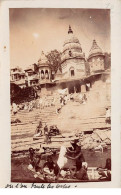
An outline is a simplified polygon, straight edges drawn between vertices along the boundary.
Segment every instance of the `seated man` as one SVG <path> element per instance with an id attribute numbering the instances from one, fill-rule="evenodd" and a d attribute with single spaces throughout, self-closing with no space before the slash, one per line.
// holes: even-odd
<path id="1" fill-rule="evenodd" d="M 82 162 L 81 166 L 82 165 L 82 167 L 80 168 L 81 169 L 77 171 L 75 175 L 76 178 L 80 180 L 89 180 L 87 172 L 87 163 L 86 162 Z"/>
<path id="2" fill-rule="evenodd" d="M 43 171 L 47 174 L 52 174 L 50 175 L 55 174 L 57 177 L 59 170 L 59 169 L 57 165 L 57 164 L 54 163 L 51 156 L 49 156 L 48 155 L 47 160 L 44 165 L 43 167 Z"/>
<path id="3" fill-rule="evenodd" d="M 101 175 L 100 179 L 104 179 L 110 181 L 111 181 L 111 159 L 109 158 L 107 159 L 106 160 L 106 164 L 104 168 L 98 167 L 100 168 L 97 168 L 99 172 L 98 171 L 99 175 Z"/>

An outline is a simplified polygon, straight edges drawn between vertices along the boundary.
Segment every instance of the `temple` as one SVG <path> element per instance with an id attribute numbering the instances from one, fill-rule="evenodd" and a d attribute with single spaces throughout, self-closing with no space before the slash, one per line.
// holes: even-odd
<path id="1" fill-rule="evenodd" d="M 51 71 L 49 66 L 48 61 L 43 51 L 42 51 L 40 59 L 38 61 L 38 65 L 37 63 L 38 71 L 39 81 L 40 85 L 41 83 L 45 83 L 49 81 L 50 81 L 51 75 Z"/>
<path id="2" fill-rule="evenodd" d="M 78 78 L 80 79 L 81 78 L 84 76 L 85 76 L 85 55 L 82 51 L 81 45 L 78 39 L 78 38 L 73 35 L 73 32 L 70 26 L 69 25 L 68 36 L 63 45 L 63 49 L 61 57 L 61 63 L 63 79 Z"/>
<path id="3" fill-rule="evenodd" d="M 102 51 L 100 47 L 97 45 L 96 40 L 93 40 L 93 43 L 89 53 L 88 60 L 90 68 L 90 74 L 94 74 L 95 73 L 104 71 L 104 60 L 105 56 Z"/>
<path id="4" fill-rule="evenodd" d="M 52 75 L 53 73 L 51 69 L 50 68 L 49 63 L 46 56 L 42 50 L 40 57 L 40 58 L 37 63 L 32 65 L 28 67 L 24 70 L 24 74 L 20 71 L 18 72 L 11 70 L 11 83 L 14 83 L 20 86 L 21 88 L 27 86 L 40 86 L 41 90 L 41 93 L 54 93 L 59 89 L 63 89 L 67 88 L 68 89 L 68 93 L 79 93 L 77 92 L 85 93 L 89 91 L 91 91 L 95 98 L 97 91 L 105 97 L 110 96 L 110 70 L 105 70 L 105 56 L 102 50 L 98 45 L 96 41 L 97 40 L 93 40 L 91 48 L 88 55 L 87 59 L 85 58 L 85 54 L 82 49 L 79 39 L 75 36 L 71 27 L 70 25 L 69 28 L 67 32 L 67 37 L 64 42 L 63 44 L 63 48 L 61 54 L 61 72 L 58 68 L 57 72 Z M 24 84 L 22 85 L 17 84 L 18 80 L 21 80 L 21 75 L 22 77 L 22 81 L 25 80 Z M 88 75 L 86 72 L 86 66 L 88 65 L 89 71 Z M 103 83 L 103 87 L 99 88 Z M 18 79 L 13 79 L 14 77 Z M 105 87 L 108 86 L 108 89 Z"/>

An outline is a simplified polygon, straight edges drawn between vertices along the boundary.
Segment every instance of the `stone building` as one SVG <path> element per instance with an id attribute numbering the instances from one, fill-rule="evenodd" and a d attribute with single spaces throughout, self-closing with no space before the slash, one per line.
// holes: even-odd
<path id="1" fill-rule="evenodd" d="M 48 61 L 43 51 L 42 51 L 40 59 L 38 61 L 38 65 L 37 63 L 38 70 L 39 82 L 40 84 L 43 83 L 49 82 L 51 78 L 51 71 L 49 66 Z"/>
<path id="2" fill-rule="evenodd" d="M 46 56 L 42 50 L 42 52 L 37 64 L 33 64 L 32 66 L 25 69 L 25 78 L 26 86 L 32 86 L 39 85 L 41 89 L 41 94 L 44 94 L 57 92 L 58 89 L 63 89 L 67 88 L 68 89 L 68 93 L 77 93 L 81 92 L 82 94 L 87 93 L 87 95 L 89 91 L 90 97 L 93 101 L 98 101 L 103 104 L 107 104 L 106 102 L 110 103 L 110 71 L 105 70 L 104 65 L 105 67 L 105 56 L 102 50 L 98 45 L 96 41 L 97 40 L 93 40 L 92 46 L 89 52 L 89 54 L 87 60 L 85 58 L 85 54 L 82 50 L 81 44 L 80 43 L 77 37 L 75 37 L 72 30 L 70 26 L 69 27 L 67 37 L 63 45 L 63 49 L 61 55 L 61 66 L 62 72 L 58 69 L 52 80 L 52 77 L 53 73 L 52 73 Z M 19 78 L 20 72 L 18 74 L 17 70 L 11 70 L 14 72 L 15 78 Z M 86 63 L 90 66 L 89 67 L 90 70 L 87 75 L 85 69 Z"/>
<path id="3" fill-rule="evenodd" d="M 25 75 L 26 77 L 25 78 L 26 86 L 34 86 L 39 84 L 39 78 L 37 74 L 34 70 L 34 66 L 33 65 L 28 67 L 23 71 L 25 71 Z"/>
<path id="4" fill-rule="evenodd" d="M 19 69 L 21 68 L 16 67 L 14 68 L 12 68 L 10 72 L 10 79 L 11 81 L 15 81 L 23 79 L 25 79 L 25 73 L 24 72 Z"/>
<path id="5" fill-rule="evenodd" d="M 16 68 L 12 68 L 10 72 L 10 81 L 11 83 L 15 83 L 17 85 L 22 88 L 25 87 L 26 87 L 25 80 L 25 72 L 24 72 L 18 67 L 14 67 Z"/>
<path id="6" fill-rule="evenodd" d="M 105 56 L 101 48 L 97 45 L 96 40 L 93 40 L 92 46 L 89 52 L 88 60 L 90 68 L 90 74 L 94 74 L 95 73 L 104 71 L 104 60 Z"/>
<path id="7" fill-rule="evenodd" d="M 83 53 L 81 45 L 77 37 L 75 37 L 72 30 L 70 26 L 69 25 L 68 35 L 66 40 L 65 41 L 63 45 L 63 49 L 61 57 L 61 63 L 63 79 L 78 78 L 83 78 L 81 77 L 85 76 L 85 54 Z"/>

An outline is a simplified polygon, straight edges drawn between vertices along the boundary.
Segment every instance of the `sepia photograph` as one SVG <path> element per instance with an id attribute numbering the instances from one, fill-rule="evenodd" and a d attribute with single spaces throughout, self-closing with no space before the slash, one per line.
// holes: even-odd
<path id="1" fill-rule="evenodd" d="M 9 29 L 10 51 L 10 85 L 11 131 L 11 182 L 32 183 L 70 183 L 93 182 L 111 182 L 111 165 L 112 161 L 111 154 L 111 42 L 110 37 L 111 33 L 110 20 L 110 9 L 65 8 L 9 8 Z"/>

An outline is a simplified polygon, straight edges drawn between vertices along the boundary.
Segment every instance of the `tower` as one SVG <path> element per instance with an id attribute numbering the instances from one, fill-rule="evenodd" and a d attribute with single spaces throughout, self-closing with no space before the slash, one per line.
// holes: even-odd
<path id="1" fill-rule="evenodd" d="M 41 82 L 47 82 L 45 81 L 50 80 L 51 73 L 50 72 L 50 68 L 48 64 L 48 61 L 43 51 L 41 52 L 41 56 L 39 60 L 38 61 L 39 76 Z"/>
<path id="2" fill-rule="evenodd" d="M 102 50 L 97 44 L 96 40 L 93 40 L 92 46 L 89 52 L 88 60 L 90 68 L 90 72 L 91 74 L 104 71 L 104 60 L 105 56 Z"/>
<path id="3" fill-rule="evenodd" d="M 63 49 L 61 57 L 61 64 L 63 77 L 64 79 L 75 78 L 82 78 L 85 74 L 85 55 L 82 51 L 81 45 L 77 37 L 75 37 L 71 28 L 71 26 L 69 26 L 67 38 L 64 43 L 63 45 Z"/>

